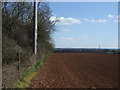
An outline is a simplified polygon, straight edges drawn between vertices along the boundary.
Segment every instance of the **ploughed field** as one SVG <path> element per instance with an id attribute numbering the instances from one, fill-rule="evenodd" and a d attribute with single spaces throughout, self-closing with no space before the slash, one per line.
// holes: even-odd
<path id="1" fill-rule="evenodd" d="M 118 55 L 116 54 L 107 54 L 89 53 L 55 53 L 49 57 L 47 61 L 43 64 L 38 75 L 36 77 L 32 82 L 31 88 L 117 88 L 118 84 Z"/>

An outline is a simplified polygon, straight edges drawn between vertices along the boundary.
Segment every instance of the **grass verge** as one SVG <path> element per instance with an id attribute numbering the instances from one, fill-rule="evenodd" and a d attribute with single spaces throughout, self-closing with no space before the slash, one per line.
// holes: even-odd
<path id="1" fill-rule="evenodd" d="M 17 88 L 29 88 L 29 87 L 31 84 L 31 80 L 36 76 L 40 69 L 42 65 L 47 59 L 49 56 L 50 55 L 46 56 L 35 63 L 34 67 L 31 69 L 27 70 L 20 75 L 20 77 L 17 82 L 16 85 Z"/>

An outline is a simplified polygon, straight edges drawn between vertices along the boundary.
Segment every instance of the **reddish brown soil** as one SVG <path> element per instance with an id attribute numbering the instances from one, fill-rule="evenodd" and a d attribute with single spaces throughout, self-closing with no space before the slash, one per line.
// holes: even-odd
<path id="1" fill-rule="evenodd" d="M 117 88 L 118 82 L 118 55 L 113 54 L 109 54 L 85 53 L 54 53 L 53 55 L 48 58 L 48 59 L 43 65 L 38 75 L 33 81 L 31 87 L 34 88 Z"/>

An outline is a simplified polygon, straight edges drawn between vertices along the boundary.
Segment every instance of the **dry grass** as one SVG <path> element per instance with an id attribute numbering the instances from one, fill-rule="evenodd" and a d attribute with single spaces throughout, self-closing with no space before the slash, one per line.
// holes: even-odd
<path id="1" fill-rule="evenodd" d="M 16 84 L 16 87 L 19 88 L 28 88 L 31 84 L 31 80 L 36 76 L 40 69 L 40 68 L 45 61 L 47 60 L 48 56 L 45 56 L 44 58 L 35 63 L 34 67 L 31 69 L 27 70 L 21 74 L 20 78 L 19 79 Z"/>

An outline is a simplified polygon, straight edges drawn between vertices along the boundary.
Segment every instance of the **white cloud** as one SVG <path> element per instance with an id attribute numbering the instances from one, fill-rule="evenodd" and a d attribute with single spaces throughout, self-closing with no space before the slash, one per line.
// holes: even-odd
<path id="1" fill-rule="evenodd" d="M 81 35 L 80 38 L 80 40 L 85 40 L 89 37 L 85 35 Z"/>
<path id="2" fill-rule="evenodd" d="M 67 32 L 72 31 L 69 29 L 62 29 L 62 31 Z"/>
<path id="3" fill-rule="evenodd" d="M 84 18 L 85 21 L 93 23 L 104 23 L 108 21 L 105 19 L 100 19 L 96 20 L 92 19 Z"/>
<path id="4" fill-rule="evenodd" d="M 100 19 L 96 22 L 103 23 L 108 21 L 105 19 Z"/>
<path id="5" fill-rule="evenodd" d="M 117 23 L 118 21 L 118 20 L 117 18 L 116 20 L 113 21 Z"/>
<path id="6" fill-rule="evenodd" d="M 115 19 L 114 22 L 119 23 L 120 23 L 120 19 Z"/>
<path id="7" fill-rule="evenodd" d="M 50 19 L 51 21 L 55 21 L 57 19 L 56 16 L 51 16 Z"/>
<path id="8" fill-rule="evenodd" d="M 92 19 L 84 18 L 85 21 L 89 22 L 96 23 L 96 21 Z"/>
<path id="9" fill-rule="evenodd" d="M 118 18 L 116 19 L 120 18 L 120 15 L 119 15 L 115 17 Z"/>
<path id="10" fill-rule="evenodd" d="M 120 24 L 120 15 L 116 16 L 116 19 L 113 21 L 117 23 L 119 22 Z"/>
<path id="11" fill-rule="evenodd" d="M 74 39 L 70 37 L 63 37 L 58 39 L 65 40 L 69 40 L 73 41 Z"/>
<path id="12" fill-rule="evenodd" d="M 109 18 L 113 18 L 115 16 L 111 14 L 108 15 Z"/>
<path id="13" fill-rule="evenodd" d="M 119 22 L 120 24 L 120 16 L 118 17 L 113 21 L 117 23 Z"/>
<path id="14" fill-rule="evenodd" d="M 59 17 L 58 20 L 61 21 L 57 23 L 61 25 L 66 25 L 79 24 L 81 23 L 80 20 L 73 18 L 69 18 Z"/>
<path id="15" fill-rule="evenodd" d="M 60 25 L 70 25 L 77 24 L 81 24 L 81 21 L 79 19 L 73 18 L 67 17 L 69 18 L 62 17 L 58 17 L 58 18 L 55 16 L 51 16 L 50 20 L 53 21 L 57 20 L 59 21 L 55 24 Z M 92 19 L 84 18 L 84 21 L 94 23 L 104 23 L 108 21 L 105 19 L 96 19 L 98 20 Z M 112 17 L 111 13 L 109 16 Z"/>
<path id="16" fill-rule="evenodd" d="M 53 16 L 49 19 L 52 21 L 58 20 L 57 25 L 68 25 L 77 24 L 81 24 L 80 20 L 75 18 L 67 17 L 69 18 L 62 17 L 58 17 L 58 18 L 55 16 Z"/>

